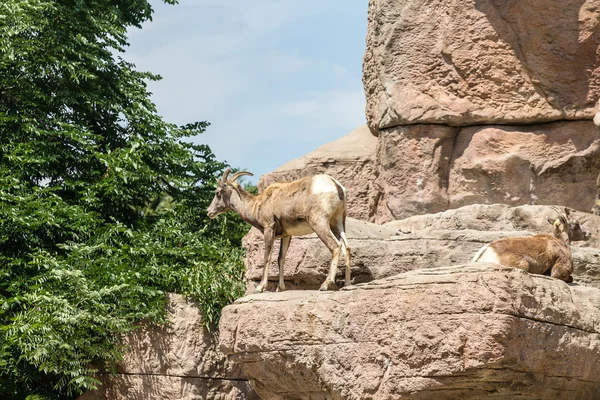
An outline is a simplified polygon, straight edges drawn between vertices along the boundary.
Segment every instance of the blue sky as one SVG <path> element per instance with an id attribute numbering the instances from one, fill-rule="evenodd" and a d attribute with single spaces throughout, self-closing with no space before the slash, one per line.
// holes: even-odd
<path id="1" fill-rule="evenodd" d="M 209 130 L 194 141 L 208 144 L 219 159 L 255 173 L 254 183 L 262 175 L 280 166 L 348 133 L 365 122 L 364 110 L 365 102 L 361 78 L 362 58 L 365 46 L 368 0 L 180 0 L 180 5 L 168 6 L 157 0 L 151 0 L 155 12 L 153 21 L 145 24 L 142 30 L 131 30 L 129 36 L 131 45 L 124 57 L 135 64 L 138 69 L 160 74 L 164 80 L 148 85 L 159 112 L 168 121 L 179 125 L 204 119 L 211 123 Z"/>

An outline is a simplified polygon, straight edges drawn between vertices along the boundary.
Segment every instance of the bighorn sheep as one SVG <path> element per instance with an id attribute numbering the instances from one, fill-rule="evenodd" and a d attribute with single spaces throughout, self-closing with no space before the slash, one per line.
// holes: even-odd
<path id="1" fill-rule="evenodd" d="M 350 285 L 350 250 L 345 233 L 346 205 L 346 189 L 335 179 L 327 175 L 317 175 L 300 179 L 289 183 L 273 183 L 256 197 L 243 189 L 236 179 L 244 175 L 253 175 L 245 171 L 236 172 L 229 180 L 227 179 L 231 169 L 227 169 L 218 183 L 215 195 L 207 211 L 209 217 L 213 218 L 222 213 L 232 210 L 238 213 L 242 219 L 263 232 L 265 249 L 263 264 L 263 277 L 255 292 L 262 292 L 267 288 L 268 269 L 273 243 L 276 238 L 281 238 L 281 242 L 278 260 L 279 276 L 278 291 L 284 291 L 283 267 L 292 236 L 301 236 L 315 232 L 332 253 L 332 259 L 328 275 L 319 290 L 330 290 L 335 288 L 335 279 L 340 251 L 344 252 L 346 262 L 345 277 L 345 285 Z"/>
<path id="2" fill-rule="evenodd" d="M 565 208 L 565 214 L 554 220 L 549 219 L 548 222 L 553 225 L 553 234 L 538 234 L 530 236 L 510 237 L 496 240 L 482 247 L 473 257 L 472 262 L 490 262 L 521 269 L 534 274 L 544 274 L 568 282 L 572 282 L 573 263 L 570 246 L 571 241 L 588 239 L 590 235 L 581 225 L 578 221 L 571 216 L 569 210 Z"/>

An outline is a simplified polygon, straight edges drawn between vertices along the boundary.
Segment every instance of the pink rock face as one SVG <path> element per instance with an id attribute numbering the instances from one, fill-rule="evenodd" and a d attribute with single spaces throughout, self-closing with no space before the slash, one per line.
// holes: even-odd
<path id="1" fill-rule="evenodd" d="M 494 398 L 561 399 L 596 399 L 600 397 L 600 332 L 596 323 L 600 318 L 600 289 L 566 285 L 562 281 L 487 264 L 415 271 L 336 292 L 295 291 L 248 296 L 225 308 L 220 325 L 220 348 L 240 365 L 263 400 L 280 399 L 394 399 L 399 398 L 438 399 L 480 399 L 493 394 Z"/>
<path id="2" fill-rule="evenodd" d="M 441 211 L 448 208 L 448 200 L 447 191 L 449 171 L 455 137 L 459 131 L 455 128 L 441 125 L 414 125 L 398 127 L 379 132 L 379 147 L 377 155 L 377 163 L 379 167 L 379 172 L 376 183 L 381 193 L 377 205 L 375 221 L 380 223 L 402 218 L 412 215 Z"/>
<path id="3" fill-rule="evenodd" d="M 600 167 L 600 135 L 594 125 L 588 121 L 562 122 L 521 127 L 492 126 L 463 128 L 458 135 L 453 152 L 448 192 L 450 200 L 449 208 L 455 208 L 466 204 L 485 203 L 502 203 L 511 205 L 528 204 L 558 204 L 589 212 L 592 208 L 596 191 L 595 179 Z"/>
<path id="4" fill-rule="evenodd" d="M 374 220 L 381 223 L 414 215 L 441 211 L 470 204 L 482 203 L 486 204 L 501 203 L 515 206 L 525 204 L 555 204 L 568 206 L 581 211 L 589 212 L 593 207 L 597 190 L 596 180 L 600 169 L 600 135 L 592 121 L 570 121 L 535 125 L 507 126 L 500 125 L 457 128 L 440 125 L 411 125 L 382 130 L 379 135 L 378 165 L 379 169 L 377 184 L 381 192 Z"/>
<path id="5" fill-rule="evenodd" d="M 163 327 L 147 326 L 133 332 L 124 339 L 129 351 L 118 366 L 116 375 L 104 374 L 98 377 L 103 382 L 100 388 L 80 396 L 79 400 L 159 400 L 202 399 L 236 400 L 241 399 L 258 399 L 257 395 L 253 392 L 239 367 L 232 364 L 218 348 L 215 335 L 203 328 L 201 315 L 197 304 L 179 295 L 170 294 L 168 307 L 169 325 Z"/>
<path id="6" fill-rule="evenodd" d="M 261 177 L 258 184 L 260 192 L 270 184 L 276 182 L 290 182 L 308 176 L 325 173 L 339 180 L 347 189 L 348 215 L 354 218 L 366 220 L 373 218 L 379 193 L 377 187 L 374 183 L 377 173 L 377 168 L 375 164 L 375 155 L 377 144 L 377 138 L 371 134 L 365 125 L 356 129 L 340 139 L 322 146 L 310 153 L 300 158 L 289 162 L 272 172 Z"/>
<path id="7" fill-rule="evenodd" d="M 459 128 L 435 124 L 415 124 L 380 130 L 378 138 L 371 135 L 366 127 L 358 128 L 349 134 L 279 168 L 261 178 L 258 185 L 260 191 L 273 182 L 289 182 L 307 176 L 323 173 L 329 174 L 340 181 L 348 190 L 348 216 L 372 222 L 383 223 L 419 214 L 432 213 L 471 204 L 485 204 L 502 203 L 515 206 L 525 204 L 557 204 L 588 212 L 594 207 L 598 187 L 596 182 L 600 168 L 600 133 L 591 120 L 514 126 L 496 125 Z"/>
<path id="8" fill-rule="evenodd" d="M 553 0 L 525 1 L 473 0 L 454 2 L 439 0 L 370 0 L 363 80 L 367 99 L 367 121 L 373 131 L 403 124 L 422 123 L 443 123 L 448 125 L 537 123 L 563 119 L 592 118 L 594 111 L 594 104 L 600 93 L 600 34 L 599 11 L 596 0 L 564 0 L 559 3 Z"/>

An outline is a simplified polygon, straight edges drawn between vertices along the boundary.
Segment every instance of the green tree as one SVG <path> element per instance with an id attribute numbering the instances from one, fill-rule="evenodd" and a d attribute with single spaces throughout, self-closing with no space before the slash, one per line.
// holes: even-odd
<path id="1" fill-rule="evenodd" d="M 151 100 L 145 83 L 161 77 L 137 70 L 120 56 L 127 45 L 126 31 L 150 19 L 153 11 L 147 0 L 3 0 L 0 4 L 0 399 L 72 397 L 98 384 L 94 378 L 95 368 L 111 369 L 124 352 L 119 338 L 139 321 L 164 322 L 165 290 L 188 294 L 199 298 L 207 325 L 217 322 L 221 308 L 243 293 L 240 240 L 247 229 L 235 215 L 209 222 L 205 212 L 213 194 L 215 177 L 227 166 L 217 160 L 207 146 L 190 144 L 187 138 L 204 132 L 208 124 L 202 121 L 181 127 L 163 121 Z"/>

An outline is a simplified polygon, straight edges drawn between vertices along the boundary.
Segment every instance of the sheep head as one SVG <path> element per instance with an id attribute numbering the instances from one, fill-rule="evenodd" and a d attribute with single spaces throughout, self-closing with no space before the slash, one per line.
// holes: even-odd
<path id="1" fill-rule="evenodd" d="M 232 195 L 235 191 L 239 193 L 240 190 L 243 190 L 240 185 L 236 180 L 240 177 L 246 175 L 253 176 L 252 172 L 242 171 L 237 172 L 228 179 L 231 169 L 227 168 L 224 172 L 222 177 L 218 182 L 214 197 L 207 210 L 208 217 L 212 219 L 223 213 L 233 209 L 231 201 Z"/>
<path id="2" fill-rule="evenodd" d="M 564 212 L 552 207 L 559 215 L 558 219 L 554 220 L 550 219 L 547 221 L 552 224 L 554 228 L 554 234 L 558 237 L 557 235 L 566 236 L 565 242 L 569 243 L 572 241 L 588 240 L 591 235 L 573 215 L 571 215 L 569 209 L 565 206 Z"/>

